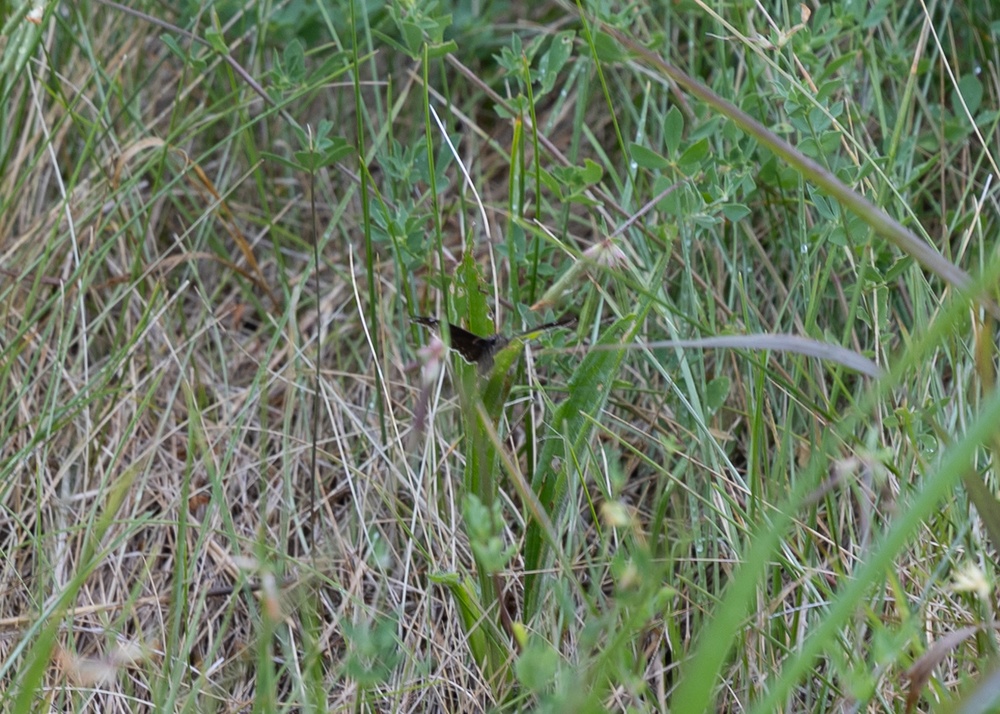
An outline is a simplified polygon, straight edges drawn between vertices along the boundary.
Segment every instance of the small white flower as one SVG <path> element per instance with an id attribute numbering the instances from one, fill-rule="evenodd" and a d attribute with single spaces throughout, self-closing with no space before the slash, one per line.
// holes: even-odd
<path id="1" fill-rule="evenodd" d="M 972 563 L 967 563 L 964 567 L 955 574 L 952 589 L 956 592 L 971 592 L 976 594 L 980 599 L 985 601 L 989 596 L 992 590 L 992 584 L 980 568 Z"/>

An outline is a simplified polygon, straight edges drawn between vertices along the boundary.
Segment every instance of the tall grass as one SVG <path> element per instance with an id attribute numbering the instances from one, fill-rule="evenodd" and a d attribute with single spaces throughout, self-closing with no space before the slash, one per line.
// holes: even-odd
<path id="1" fill-rule="evenodd" d="M 120 6 L 104 0 L 6 12 L 0 78 L 0 310 L 0 683 L 3 711 L 902 711 L 996 707 L 995 558 L 1000 532 L 997 508 L 996 261 L 997 21 L 991 7 L 837 3 L 812 9 L 742 3 L 563 4 L 237 3 Z M 512 341 L 483 370 L 409 318 L 428 314 L 486 337 L 573 317 L 573 325 Z"/>

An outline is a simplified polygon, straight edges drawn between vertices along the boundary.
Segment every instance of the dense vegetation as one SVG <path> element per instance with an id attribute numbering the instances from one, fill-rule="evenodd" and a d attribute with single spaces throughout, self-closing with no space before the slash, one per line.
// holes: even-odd
<path id="1" fill-rule="evenodd" d="M 994 458 L 1000 442 L 1000 398 L 996 388 L 998 79 L 1000 22 L 991 4 L 672 2 L 637 3 L 182 2 L 80 1 L 16 8 L 2 3 L 0 169 L 0 700 L 4 711 L 900 711 L 998 705 L 995 567 L 1000 528 Z"/>

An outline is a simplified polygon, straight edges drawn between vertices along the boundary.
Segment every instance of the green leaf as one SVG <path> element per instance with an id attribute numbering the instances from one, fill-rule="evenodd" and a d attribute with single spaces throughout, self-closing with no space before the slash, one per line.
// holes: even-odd
<path id="1" fill-rule="evenodd" d="M 333 164 L 337 161 L 353 152 L 355 148 L 344 137 L 336 136 L 324 137 L 318 131 L 314 144 L 314 148 L 295 151 L 295 159 L 305 171 L 314 171 Z"/>
<path id="2" fill-rule="evenodd" d="M 370 687 L 386 682 L 403 656 L 395 635 L 399 623 L 393 618 L 384 616 L 376 620 L 373 627 L 368 621 L 357 624 L 342 620 L 343 635 L 347 643 L 347 656 L 343 664 L 344 674 L 354 680 L 363 687 Z"/>
<path id="3" fill-rule="evenodd" d="M 701 167 L 702 162 L 709 156 L 709 144 L 707 139 L 701 139 L 687 148 L 683 153 L 678 161 L 678 165 L 680 169 L 684 174 L 689 175 L 696 173 Z"/>
<path id="4" fill-rule="evenodd" d="M 823 220 L 830 221 L 834 221 L 839 220 L 839 206 L 835 204 L 826 196 L 821 193 L 817 190 L 810 187 L 809 192 L 817 213 Z"/>
<path id="5" fill-rule="evenodd" d="M 682 186 L 672 191 L 657 202 L 656 207 L 658 211 L 667 215 L 676 216 L 680 216 L 684 215 L 688 212 L 687 203 L 685 199 L 686 187 Z M 658 176 L 654 182 L 651 193 L 657 196 L 662 194 L 667 188 L 672 186 L 674 182 L 665 176 Z"/>
<path id="6" fill-rule="evenodd" d="M 306 76 L 304 47 L 301 42 L 295 37 L 285 48 L 282 57 L 282 67 L 285 80 L 290 83 L 300 83 Z"/>
<path id="7" fill-rule="evenodd" d="M 515 673 L 518 680 L 528 689 L 536 693 L 541 693 L 551 688 L 559 668 L 560 662 L 560 655 L 552 646 L 539 637 L 532 637 L 531 642 L 515 663 Z"/>
<path id="8" fill-rule="evenodd" d="M 224 35 L 219 31 L 214 28 L 210 28 L 206 30 L 204 37 L 213 50 L 223 55 L 228 54 L 228 47 Z"/>
<path id="9" fill-rule="evenodd" d="M 538 96 L 546 94 L 552 90 L 559 73 L 565 65 L 572 53 L 575 31 L 565 31 L 557 34 L 553 39 L 548 51 L 543 54 L 538 63 L 538 76 L 541 86 Z"/>
<path id="10" fill-rule="evenodd" d="M 166 47 L 182 61 L 187 61 L 189 54 L 182 49 L 173 35 L 165 33 L 159 37 Z"/>
<path id="11" fill-rule="evenodd" d="M 598 183 L 603 178 L 603 170 L 601 166 L 591 159 L 585 158 L 584 167 L 580 173 L 580 178 L 585 186 L 590 186 Z"/>
<path id="12" fill-rule="evenodd" d="M 494 104 L 494 110 L 498 116 L 505 119 L 509 119 L 519 117 L 529 113 L 529 103 L 526 97 L 520 94 L 507 100 L 507 107 L 500 104 Z"/>
<path id="13" fill-rule="evenodd" d="M 726 219 L 732 222 L 737 222 L 749 216 L 751 212 L 749 208 L 743 204 L 733 203 L 729 203 L 721 205 L 721 210 Z"/>
<path id="14" fill-rule="evenodd" d="M 729 394 L 731 386 L 731 380 L 726 377 L 717 377 L 708 383 L 705 394 L 704 403 L 710 413 L 713 413 L 723 406 Z"/>
<path id="15" fill-rule="evenodd" d="M 600 165 L 588 158 L 583 167 L 575 166 L 560 166 L 552 169 L 551 176 L 564 190 L 560 191 L 564 198 L 573 198 L 587 188 L 599 182 L 603 176 L 603 170 Z"/>
<path id="16" fill-rule="evenodd" d="M 500 500 L 494 501 L 491 508 L 487 506 L 474 494 L 465 494 L 462 510 L 470 545 L 476 558 L 477 567 L 491 575 L 505 569 L 516 551 L 516 546 L 512 544 L 505 547 L 503 537 L 503 509 Z"/>
<path id="17" fill-rule="evenodd" d="M 498 54 L 493 55 L 494 62 L 509 74 L 518 76 L 521 70 L 522 56 L 522 46 L 520 38 L 515 32 L 511 36 L 511 47 L 502 47 Z"/>
<path id="18" fill-rule="evenodd" d="M 403 41 L 408 53 L 412 58 L 417 59 L 420 57 L 420 52 L 423 42 L 423 32 L 420 26 L 412 21 L 402 20 L 398 25 Z"/>
<path id="19" fill-rule="evenodd" d="M 664 139 L 669 155 L 676 155 L 683 137 L 684 121 L 683 116 L 677 106 L 672 106 L 665 117 L 664 128 Z"/>
<path id="20" fill-rule="evenodd" d="M 972 74 L 966 74 L 959 79 L 956 89 L 952 95 L 952 108 L 954 113 L 959 116 L 964 116 L 965 112 L 961 104 L 960 98 L 963 99 L 970 115 L 974 116 L 980 107 L 983 96 L 983 89 L 982 84 L 978 78 Z"/>
<path id="21" fill-rule="evenodd" d="M 207 63 L 205 59 L 183 49 L 172 35 L 166 34 L 162 36 L 162 40 L 169 50 L 175 54 L 178 58 L 187 63 L 197 72 L 203 72 L 207 67 Z"/>
<path id="22" fill-rule="evenodd" d="M 603 64 L 610 63 L 616 63 L 624 61 L 628 57 L 628 53 L 621 47 L 617 41 L 606 33 L 597 32 L 593 34 L 594 48 L 597 56 L 597 60 Z"/>
<path id="23" fill-rule="evenodd" d="M 445 56 L 451 53 L 455 53 L 459 48 L 458 44 L 453 40 L 443 42 L 428 44 L 427 54 L 429 59 L 433 59 Z"/>
<path id="24" fill-rule="evenodd" d="M 402 55 L 408 56 L 412 59 L 418 59 L 410 48 L 406 46 L 395 38 L 386 33 L 373 28 L 371 32 L 373 36 Z"/>
<path id="25" fill-rule="evenodd" d="M 629 146 L 629 152 L 634 162 L 641 168 L 652 170 L 663 170 L 669 168 L 671 164 L 666 158 L 648 148 L 632 142 Z"/>
<path id="26" fill-rule="evenodd" d="M 489 316 L 490 312 L 487 300 L 487 286 L 471 247 L 464 253 L 462 261 L 455 272 L 456 286 L 461 290 L 461 294 L 456 295 L 455 306 L 457 314 L 468 321 L 468 330 L 480 335 L 489 335 L 495 333 L 495 327 Z"/>
<path id="27" fill-rule="evenodd" d="M 263 151 L 260 155 L 266 160 L 275 162 L 297 171 L 304 171 L 305 169 L 302 165 L 282 155 L 271 152 Z"/>

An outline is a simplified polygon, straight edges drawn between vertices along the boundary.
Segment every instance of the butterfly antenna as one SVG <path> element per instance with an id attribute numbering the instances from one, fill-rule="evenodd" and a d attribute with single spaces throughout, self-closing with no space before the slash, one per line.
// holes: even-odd
<path id="1" fill-rule="evenodd" d="M 520 333 L 518 333 L 517 337 L 524 337 L 537 334 L 549 330 L 568 326 L 577 322 L 577 317 L 568 317 L 559 320 L 546 323 Z"/>

